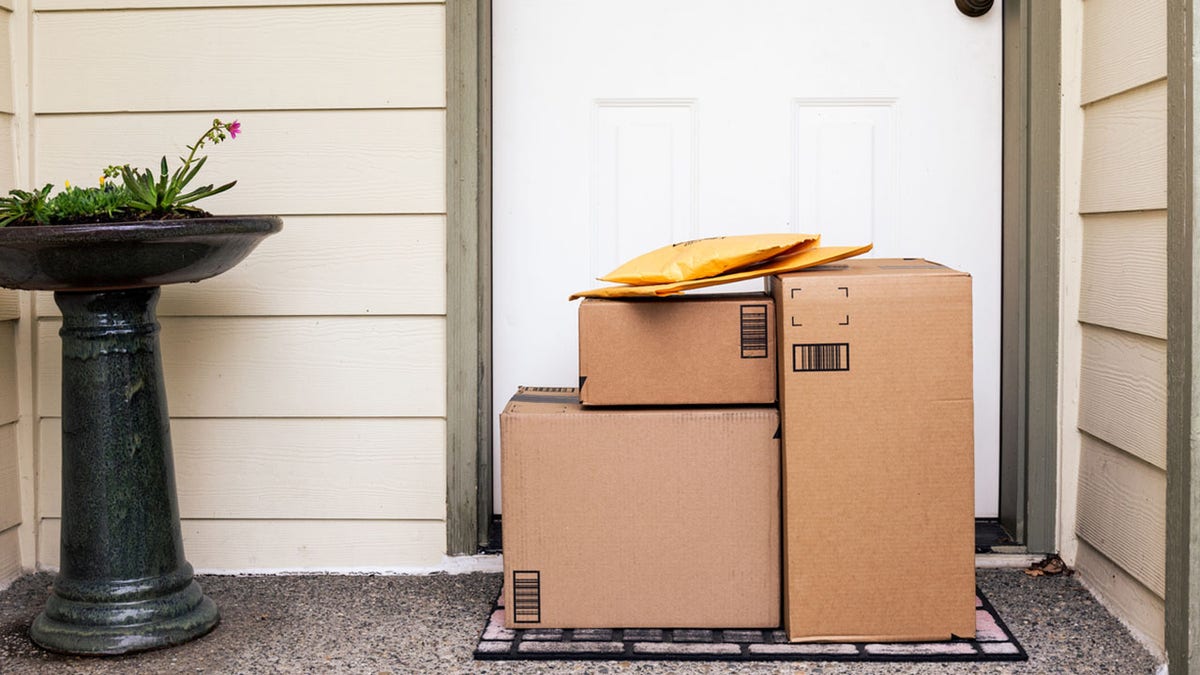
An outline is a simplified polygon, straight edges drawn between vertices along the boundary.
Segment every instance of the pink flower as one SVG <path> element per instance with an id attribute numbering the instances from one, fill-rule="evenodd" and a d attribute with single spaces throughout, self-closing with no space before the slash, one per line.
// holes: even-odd
<path id="1" fill-rule="evenodd" d="M 237 135 L 241 132 L 240 122 L 235 120 L 227 126 L 231 139 L 235 139 Z"/>

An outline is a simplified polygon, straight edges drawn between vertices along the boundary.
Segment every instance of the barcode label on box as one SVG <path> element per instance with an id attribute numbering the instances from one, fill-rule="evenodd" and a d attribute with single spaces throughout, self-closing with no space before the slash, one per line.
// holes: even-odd
<path id="1" fill-rule="evenodd" d="M 740 321 L 741 337 L 741 358 L 768 358 L 767 309 L 766 304 L 752 304 L 750 305 L 741 305 L 741 317 Z"/>
<path id="2" fill-rule="evenodd" d="M 513 595 L 512 610 L 514 623 L 540 623 L 540 571 L 521 571 L 513 570 Z"/>
<path id="3" fill-rule="evenodd" d="M 820 343 L 818 344 L 793 344 L 793 372 L 812 372 L 849 371 L 849 343 Z"/>

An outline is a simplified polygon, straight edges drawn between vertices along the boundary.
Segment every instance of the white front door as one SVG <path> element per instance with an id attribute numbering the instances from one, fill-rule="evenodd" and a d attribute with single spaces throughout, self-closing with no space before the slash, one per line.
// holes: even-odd
<path id="1" fill-rule="evenodd" d="M 576 308 L 568 293 L 600 285 L 595 279 L 629 257 L 672 242 L 714 235 L 787 231 L 820 233 L 826 245 L 875 244 L 875 256 L 928 258 L 972 273 L 974 281 L 976 456 L 976 512 L 981 518 L 998 514 L 1001 219 L 1001 2 L 982 18 L 961 15 L 952 0 L 754 0 L 493 0 L 493 391 L 496 413 L 519 385 L 573 386 L 577 383 Z M 496 509 L 501 509 L 496 448 Z"/>

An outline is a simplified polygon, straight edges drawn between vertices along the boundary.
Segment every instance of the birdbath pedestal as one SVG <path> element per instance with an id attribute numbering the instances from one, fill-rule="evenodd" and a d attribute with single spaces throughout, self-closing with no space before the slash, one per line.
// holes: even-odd
<path id="1" fill-rule="evenodd" d="M 171 220 L 92 225 L 0 228 L 0 287 L 52 291 L 62 314 L 62 487 L 60 568 L 44 611 L 33 621 L 31 639 L 48 650 L 77 654 L 120 654 L 183 643 L 211 631 L 219 621 L 219 611 L 194 580 L 183 550 L 156 311 L 160 285 L 206 279 L 236 266 L 264 237 L 280 230 L 282 222 L 273 216 Z"/>

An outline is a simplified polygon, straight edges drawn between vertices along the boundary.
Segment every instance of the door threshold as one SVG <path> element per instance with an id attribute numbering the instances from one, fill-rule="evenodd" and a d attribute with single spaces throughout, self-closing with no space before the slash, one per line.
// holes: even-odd
<path id="1" fill-rule="evenodd" d="M 998 520 L 991 518 L 980 518 L 975 521 L 976 567 L 989 568 L 1025 568 L 1043 559 L 1045 555 L 1031 554 L 1026 546 L 1017 542 Z"/>

